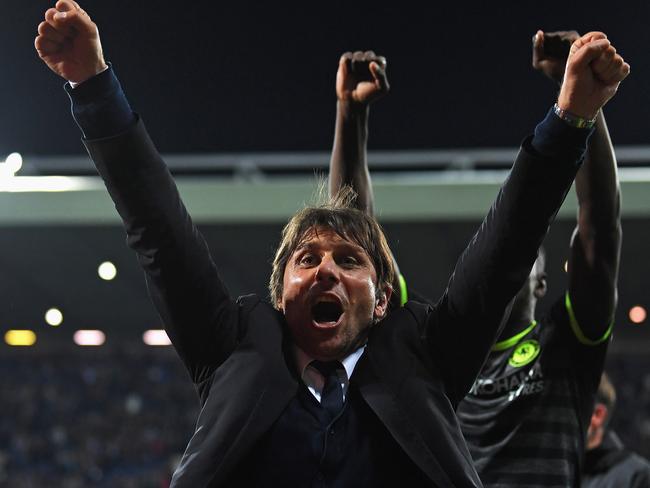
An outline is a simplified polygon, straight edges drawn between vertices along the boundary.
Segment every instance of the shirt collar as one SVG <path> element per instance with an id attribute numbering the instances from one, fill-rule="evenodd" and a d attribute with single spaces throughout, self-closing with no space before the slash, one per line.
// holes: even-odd
<path id="1" fill-rule="evenodd" d="M 302 350 L 298 346 L 294 345 L 294 349 L 296 362 L 301 379 L 315 398 L 320 402 L 325 380 L 321 373 L 313 367 L 309 366 L 313 359 Z M 359 348 L 352 353 L 341 360 L 344 369 L 338 370 L 338 374 L 343 392 L 343 398 L 346 400 L 349 383 L 349 379 L 352 375 L 358 361 L 365 351 L 365 345 Z"/>
<path id="2" fill-rule="evenodd" d="M 365 350 L 366 345 L 365 344 L 341 360 L 341 362 L 345 370 L 348 381 L 351 376 L 355 368 L 358 361 Z M 305 371 L 313 360 L 313 358 L 308 355 L 300 348 L 296 345 L 294 345 L 294 350 L 297 368 L 301 378 L 305 378 Z"/>

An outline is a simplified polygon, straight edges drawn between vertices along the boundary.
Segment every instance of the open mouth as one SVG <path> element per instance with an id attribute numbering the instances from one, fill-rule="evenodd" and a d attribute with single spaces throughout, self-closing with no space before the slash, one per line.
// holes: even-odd
<path id="1" fill-rule="evenodd" d="M 314 323 L 320 327 L 333 327 L 337 325 L 343 313 L 342 307 L 340 303 L 332 301 L 319 301 L 313 305 L 311 310 Z"/>

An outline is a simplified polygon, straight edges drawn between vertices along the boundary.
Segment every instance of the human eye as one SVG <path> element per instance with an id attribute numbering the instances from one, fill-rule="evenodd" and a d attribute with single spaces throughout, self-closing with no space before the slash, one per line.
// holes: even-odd
<path id="1" fill-rule="evenodd" d="M 344 255 L 341 259 L 341 264 L 342 266 L 353 267 L 357 266 L 361 263 L 358 257 L 353 255 Z"/>
<path id="2" fill-rule="evenodd" d="M 309 253 L 304 253 L 300 255 L 299 254 L 297 261 L 298 264 L 302 266 L 306 266 L 306 267 L 314 265 L 316 262 L 316 258 L 313 254 Z"/>

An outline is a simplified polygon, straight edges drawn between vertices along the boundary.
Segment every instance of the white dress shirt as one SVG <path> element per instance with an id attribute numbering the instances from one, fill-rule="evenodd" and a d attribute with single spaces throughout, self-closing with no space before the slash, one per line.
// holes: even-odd
<path id="1" fill-rule="evenodd" d="M 325 382 L 325 378 L 317 369 L 309 364 L 314 360 L 298 347 L 294 346 L 297 367 L 301 374 L 301 378 L 311 393 L 320 404 L 321 396 Z M 338 375 L 341 383 L 343 394 L 343 400 L 345 401 L 350 378 L 358 361 L 365 350 L 365 345 L 356 350 L 341 361 L 343 368 L 337 370 Z"/>

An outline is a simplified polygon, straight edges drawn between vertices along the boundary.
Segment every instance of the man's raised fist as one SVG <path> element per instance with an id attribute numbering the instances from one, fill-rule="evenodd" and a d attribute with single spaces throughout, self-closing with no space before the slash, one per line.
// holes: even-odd
<path id="1" fill-rule="evenodd" d="M 88 15 L 74 0 L 58 0 L 54 8 L 48 9 L 45 13 L 45 20 L 38 25 L 38 34 L 34 44 L 39 56 L 52 71 L 70 82 L 79 83 L 85 81 L 108 67 L 104 60 L 97 26 Z"/>
<path id="2" fill-rule="evenodd" d="M 591 32 L 579 38 L 571 45 L 561 90 L 557 102 L 560 108 L 573 114 L 586 119 L 593 119 L 600 108 L 606 104 L 615 94 L 621 81 L 629 75 L 630 67 L 616 51 L 603 32 Z"/>

